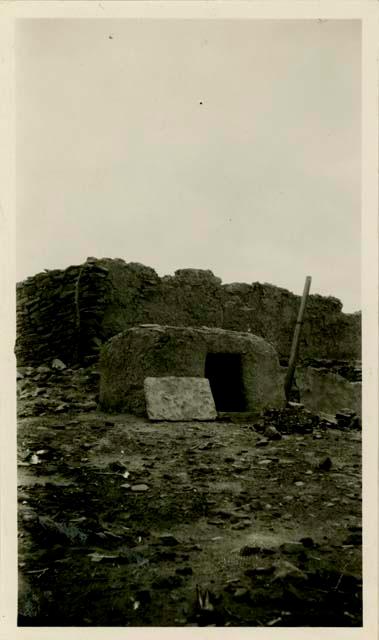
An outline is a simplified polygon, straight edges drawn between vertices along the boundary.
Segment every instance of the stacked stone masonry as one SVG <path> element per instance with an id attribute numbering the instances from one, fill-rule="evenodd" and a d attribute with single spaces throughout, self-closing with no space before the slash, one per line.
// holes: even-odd
<path id="1" fill-rule="evenodd" d="M 57 357 L 69 364 L 93 362 L 97 359 L 101 345 L 119 332 L 144 323 L 151 323 L 187 327 L 212 327 L 251 333 L 262 337 L 274 346 L 283 362 L 288 359 L 300 298 L 287 290 L 267 284 L 222 283 L 210 270 L 180 269 L 172 276 L 159 277 L 153 269 L 137 263 L 127 263 L 120 259 L 100 259 L 90 258 L 82 265 L 41 273 L 27 279 L 17 285 L 17 327 L 16 356 L 19 365 L 46 363 Z M 304 360 L 311 358 L 341 360 L 361 360 L 361 314 L 344 314 L 340 300 L 311 294 L 308 303 L 300 347 L 300 357 Z"/>

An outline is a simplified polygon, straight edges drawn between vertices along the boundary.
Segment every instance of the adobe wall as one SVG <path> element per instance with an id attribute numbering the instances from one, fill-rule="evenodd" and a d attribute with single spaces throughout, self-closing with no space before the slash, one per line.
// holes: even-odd
<path id="1" fill-rule="evenodd" d="M 125 411 L 141 415 L 145 413 L 144 379 L 148 377 L 184 376 L 204 378 L 206 357 L 208 353 L 240 353 L 242 361 L 242 389 L 246 403 L 246 410 L 259 412 L 266 407 L 274 407 L 281 408 L 285 402 L 283 383 L 283 375 L 275 349 L 263 339 L 253 335 L 213 328 L 188 328 L 154 325 L 131 328 L 113 337 L 102 349 L 100 361 L 100 406 L 106 411 Z"/>
<path id="2" fill-rule="evenodd" d="M 127 263 L 119 259 L 90 259 L 82 265 L 38 274 L 17 285 L 17 338 L 15 351 L 19 365 L 46 363 L 57 356 L 68 364 L 96 360 L 102 343 L 118 333 L 141 323 L 155 323 L 165 325 L 198 327 L 207 326 L 251 333 L 263 337 L 277 349 L 280 358 L 285 360 L 288 356 L 300 301 L 299 297 L 284 289 L 261 283 L 246 284 L 242 283 L 224 284 L 210 271 L 187 269 L 178 270 L 174 275 L 160 278 L 152 268 L 136 263 Z M 361 349 L 361 314 L 343 314 L 341 302 L 335 298 L 310 295 L 300 346 L 300 358 L 304 360 L 311 358 L 339 360 L 359 360 Z"/>
<path id="3" fill-rule="evenodd" d="M 334 415 L 338 412 L 342 412 L 347 409 L 353 411 L 360 417 L 362 416 L 362 383 L 358 381 L 352 382 L 341 376 L 331 371 L 309 367 L 297 367 L 296 372 L 296 384 L 300 394 L 300 399 L 306 408 L 317 413 L 323 412 Z"/>

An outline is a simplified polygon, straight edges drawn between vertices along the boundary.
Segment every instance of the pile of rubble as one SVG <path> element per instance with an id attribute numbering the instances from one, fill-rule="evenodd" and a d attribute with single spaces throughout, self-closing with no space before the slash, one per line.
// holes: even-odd
<path id="1" fill-rule="evenodd" d="M 289 406 L 282 409 L 266 409 L 263 413 L 262 419 L 264 427 L 273 426 L 282 434 L 299 433 L 312 433 L 313 429 L 318 425 L 319 417 L 306 409 L 299 403 L 289 403 Z"/>
<path id="2" fill-rule="evenodd" d="M 349 409 L 343 409 L 343 410 L 335 414 L 335 417 L 325 414 L 322 415 L 320 421 L 320 426 L 326 428 L 351 429 L 361 429 L 361 421 L 359 417 L 355 412 Z"/>
<path id="3" fill-rule="evenodd" d="M 294 433 L 305 434 L 313 433 L 316 430 L 333 429 L 361 429 L 361 423 L 360 418 L 352 410 L 346 409 L 334 415 L 321 413 L 317 415 L 306 409 L 302 403 L 289 402 L 285 408 L 281 409 L 267 409 L 263 411 L 259 420 L 254 425 L 254 429 L 263 434 L 271 440 L 280 439 L 283 434 L 290 434 Z"/>
<path id="4" fill-rule="evenodd" d="M 97 409 L 99 374 L 94 367 L 84 368 L 77 366 L 69 368 L 60 359 L 55 359 L 48 365 L 19 367 L 17 371 L 17 391 L 18 417 L 41 416 L 52 413 L 56 414 L 82 411 L 89 411 Z"/>

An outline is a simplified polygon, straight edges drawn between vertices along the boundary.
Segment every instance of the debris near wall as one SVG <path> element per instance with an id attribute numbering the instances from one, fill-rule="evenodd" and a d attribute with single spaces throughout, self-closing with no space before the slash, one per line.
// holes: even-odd
<path id="1" fill-rule="evenodd" d="M 361 420 L 354 411 L 348 409 L 344 409 L 336 414 L 336 420 L 338 428 L 343 429 L 361 429 Z"/>
<path id="2" fill-rule="evenodd" d="M 99 373 L 93 366 L 85 368 L 77 367 L 73 368 L 67 367 L 60 359 L 55 359 L 48 365 L 20 367 L 17 372 L 17 412 L 19 418 L 49 415 L 64 415 L 82 412 L 90 412 L 96 410 L 98 402 Z"/>
<path id="3" fill-rule="evenodd" d="M 353 411 L 346 408 L 338 412 L 334 415 L 320 412 L 320 420 L 319 425 L 321 429 L 336 429 L 345 431 L 360 430 L 362 429 L 362 425 L 361 418 Z"/>
<path id="4" fill-rule="evenodd" d="M 270 408 L 265 410 L 262 414 L 261 419 L 254 425 L 257 431 L 263 432 L 269 439 L 276 439 L 275 432 L 281 434 L 292 434 L 290 433 L 307 434 L 312 433 L 314 428 L 318 427 L 319 421 L 319 416 L 305 408 L 301 403 L 289 403 L 289 406 L 279 409 L 274 409 Z"/>
<path id="5" fill-rule="evenodd" d="M 361 430 L 361 419 L 353 410 L 345 409 L 339 412 L 329 414 L 322 412 L 312 411 L 308 409 L 301 403 L 289 402 L 287 406 L 281 409 L 275 409 L 269 408 L 263 411 L 258 421 L 254 422 L 253 429 L 263 436 L 262 440 L 258 441 L 257 446 L 263 446 L 269 444 L 269 441 L 280 440 L 283 435 L 298 434 L 302 435 L 309 434 L 313 434 L 316 439 L 322 437 L 323 432 L 333 429 L 353 431 L 352 430 Z"/>
<path id="6" fill-rule="evenodd" d="M 17 285 L 17 333 L 16 352 L 18 364 L 43 364 L 57 356 L 69 364 L 96 360 L 101 344 L 119 332 L 143 323 L 156 323 L 166 325 L 196 327 L 206 326 L 251 333 L 262 337 L 273 345 L 282 359 L 288 359 L 300 298 L 289 291 L 269 284 L 223 283 L 210 270 L 180 269 L 172 276 L 159 277 L 154 269 L 138 263 L 126 263 L 123 259 L 90 258 L 82 265 L 38 274 Z M 310 295 L 300 345 L 300 358 L 323 358 L 348 361 L 359 359 L 361 350 L 361 314 L 343 314 L 341 302 L 335 298 Z"/>

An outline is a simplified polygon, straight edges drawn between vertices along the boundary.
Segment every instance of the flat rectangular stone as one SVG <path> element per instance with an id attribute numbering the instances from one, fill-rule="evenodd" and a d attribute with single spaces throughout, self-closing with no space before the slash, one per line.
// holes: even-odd
<path id="1" fill-rule="evenodd" d="M 213 420 L 217 418 L 217 413 L 213 397 L 208 379 L 197 377 L 147 377 L 144 381 L 144 387 L 147 413 L 150 420 L 172 421 Z"/>

